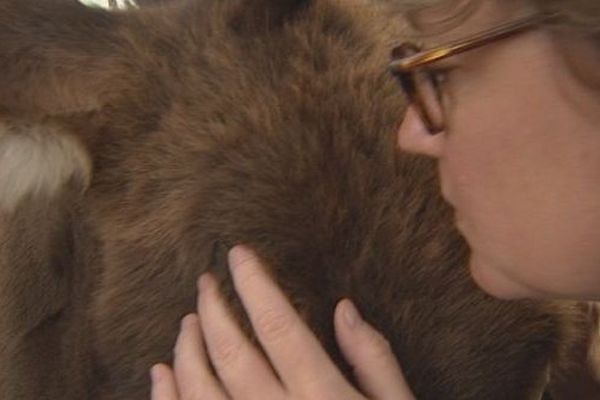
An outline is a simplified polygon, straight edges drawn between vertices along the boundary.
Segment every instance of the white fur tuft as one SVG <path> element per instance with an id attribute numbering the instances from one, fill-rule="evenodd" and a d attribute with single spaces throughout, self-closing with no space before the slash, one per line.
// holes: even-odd
<path id="1" fill-rule="evenodd" d="M 80 142 L 74 137 L 63 132 L 57 127 L 44 123 L 28 124 L 23 123 L 11 124 L 0 121 L 0 210 L 12 212 L 25 198 L 33 198 L 41 196 L 52 197 L 60 191 L 64 184 L 73 178 L 77 178 L 87 188 L 91 176 L 91 161 L 86 151 Z"/>
<path id="2" fill-rule="evenodd" d="M 109 10 L 126 10 L 132 8 L 136 8 L 138 7 L 135 0 L 79 0 L 79 2 L 86 6 L 91 7 L 103 8 Z"/>

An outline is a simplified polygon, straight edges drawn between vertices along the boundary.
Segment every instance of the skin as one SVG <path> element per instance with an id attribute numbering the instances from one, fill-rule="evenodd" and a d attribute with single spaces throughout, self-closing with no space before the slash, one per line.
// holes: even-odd
<path id="1" fill-rule="evenodd" d="M 600 131 L 600 78 L 595 71 L 600 56 L 596 46 L 577 37 L 556 39 L 550 31 L 539 29 L 439 62 L 435 67 L 452 69 L 443 85 L 446 130 L 435 136 L 429 135 L 414 109 L 410 107 L 399 130 L 398 143 L 403 150 L 437 158 L 444 196 L 456 211 L 456 223 L 472 249 L 470 268 L 474 280 L 487 292 L 501 298 L 559 298 L 600 300 Z M 384 338 L 360 318 L 348 299 L 338 303 L 334 317 L 337 339 L 347 360 L 354 366 L 363 394 L 355 390 L 338 372 L 308 328 L 302 322 L 278 287 L 269 279 L 261 262 L 248 248 L 235 247 L 230 254 L 230 264 L 236 287 L 268 359 L 249 344 L 227 311 L 213 278 L 203 275 L 199 284 L 198 313 L 184 318 L 175 350 L 174 369 L 159 364 L 152 369 L 152 400 L 211 399 L 414 399 Z M 425 37 L 433 44 L 450 41 L 522 15 L 526 10 L 515 6 L 519 1 L 484 1 L 479 8 L 456 28 Z M 436 19 L 435 10 L 421 17 Z"/>
<path id="2" fill-rule="evenodd" d="M 237 399 L 251 400 L 274 399 L 349 399 L 414 400 L 386 340 L 360 317 L 349 300 L 342 300 L 335 309 L 334 322 L 338 343 L 349 363 L 355 367 L 355 372 L 364 393 L 360 393 L 347 382 L 324 351 L 315 337 L 302 321 L 282 292 L 266 274 L 264 266 L 252 251 L 238 245 L 229 252 L 229 264 L 235 286 L 268 360 L 257 350 L 241 332 L 232 318 L 218 289 L 214 278 L 207 274 L 199 279 L 198 314 L 187 315 L 182 321 L 182 326 L 175 348 L 175 358 L 173 370 L 164 365 L 156 365 L 152 371 L 152 400 L 206 399 L 214 400 Z M 209 363 L 215 368 L 216 376 L 211 370 Z"/>
<path id="3" fill-rule="evenodd" d="M 470 268 L 473 277 L 482 289 L 497 297 L 508 299 L 523 298 L 560 298 L 594 300 L 600 299 L 600 150 L 600 93 L 594 85 L 599 77 L 588 66 L 600 59 L 597 46 L 575 37 L 558 39 L 548 30 L 536 29 L 509 39 L 443 61 L 434 67 L 451 68 L 443 87 L 447 126 L 445 131 L 435 136 L 429 135 L 413 109 L 409 109 L 398 135 L 399 146 L 405 150 L 437 158 L 444 196 L 456 211 L 456 223 L 472 249 Z M 490 2 L 484 3 L 473 17 L 480 24 L 491 26 L 498 15 L 510 19 L 506 3 Z M 478 30 L 463 26 L 458 32 L 450 32 L 434 40 L 441 42 Z"/>

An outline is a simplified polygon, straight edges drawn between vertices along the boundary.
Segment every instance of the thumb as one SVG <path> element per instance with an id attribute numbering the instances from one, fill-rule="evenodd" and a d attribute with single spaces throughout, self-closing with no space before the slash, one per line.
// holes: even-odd
<path id="1" fill-rule="evenodd" d="M 355 375 L 362 389 L 369 398 L 380 400 L 416 400 L 407 384 L 397 361 L 387 340 L 377 331 L 361 318 L 356 308 L 350 300 L 344 299 L 338 303 L 335 311 L 334 320 L 337 341 L 347 361 L 353 366 Z"/>

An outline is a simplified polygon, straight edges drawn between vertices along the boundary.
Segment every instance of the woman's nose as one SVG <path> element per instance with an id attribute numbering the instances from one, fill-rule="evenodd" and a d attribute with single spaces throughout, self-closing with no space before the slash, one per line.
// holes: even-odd
<path id="1" fill-rule="evenodd" d="M 407 111 L 398 133 L 398 144 L 401 149 L 408 152 L 421 154 L 436 158 L 440 157 L 446 132 L 441 132 L 434 135 L 430 134 L 414 106 L 410 106 Z"/>

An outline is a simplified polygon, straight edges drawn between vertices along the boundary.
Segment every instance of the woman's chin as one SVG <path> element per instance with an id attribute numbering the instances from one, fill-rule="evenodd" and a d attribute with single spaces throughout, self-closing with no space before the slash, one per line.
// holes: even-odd
<path id="1" fill-rule="evenodd" d="M 490 263 L 485 261 L 473 254 L 470 259 L 469 266 L 471 275 L 476 284 L 484 291 L 490 295 L 499 299 L 508 300 L 514 300 L 528 298 L 540 298 L 540 294 L 522 284 L 507 276 L 501 269 L 496 267 Z"/>

